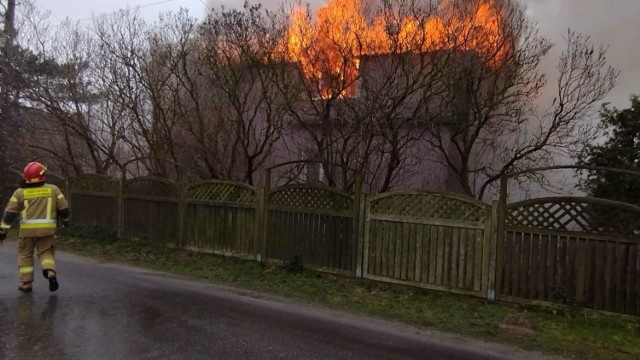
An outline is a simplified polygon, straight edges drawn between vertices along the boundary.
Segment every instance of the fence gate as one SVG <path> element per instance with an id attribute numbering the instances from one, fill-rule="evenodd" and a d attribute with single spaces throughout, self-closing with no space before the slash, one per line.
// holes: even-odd
<path id="1" fill-rule="evenodd" d="M 367 207 L 364 262 L 364 276 L 371 279 L 479 296 L 483 297 L 487 295 L 492 222 L 491 220 L 492 208 L 485 204 L 463 196 L 421 192 L 397 192 L 380 195 L 370 200 Z"/>

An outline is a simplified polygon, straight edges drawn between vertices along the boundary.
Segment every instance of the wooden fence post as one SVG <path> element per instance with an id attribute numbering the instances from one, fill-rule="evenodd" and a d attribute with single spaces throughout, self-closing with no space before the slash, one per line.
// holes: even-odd
<path id="1" fill-rule="evenodd" d="M 255 253 L 253 254 L 256 258 L 256 261 L 261 262 L 263 259 L 262 244 L 262 239 L 263 235 L 262 230 L 263 224 L 264 202 L 264 188 L 256 188 L 256 201 L 257 201 L 255 210 L 254 223 L 253 246 Z"/>
<path id="2" fill-rule="evenodd" d="M 117 198 L 118 216 L 118 223 L 117 228 L 118 238 L 124 237 L 124 216 L 125 216 L 124 212 L 125 207 L 124 200 L 124 193 L 126 181 L 126 173 L 127 172 L 123 171 L 119 182 Z"/>
<path id="3" fill-rule="evenodd" d="M 186 193 L 187 189 L 186 185 L 184 181 L 184 174 L 181 168 L 178 174 L 178 181 L 177 185 L 179 188 L 178 218 L 178 237 L 176 247 L 182 249 L 184 245 L 185 228 L 186 214 L 186 198 L 187 194 Z"/>
<path id="4" fill-rule="evenodd" d="M 257 261 L 261 262 L 266 261 L 268 225 L 268 203 L 271 184 L 271 169 L 267 169 L 265 172 L 264 187 L 260 193 L 259 191 L 259 197 L 258 210 L 256 216 L 258 223 L 259 235 L 257 239 L 258 243 L 258 248 Z"/>
<path id="5" fill-rule="evenodd" d="M 504 249 L 503 249 L 506 233 L 506 219 L 508 188 L 508 179 L 506 176 L 502 176 L 500 182 L 500 196 L 497 209 L 497 218 L 496 231 L 497 233 L 495 237 L 496 245 L 496 268 L 495 272 L 496 282 L 494 299 L 499 299 L 500 292 L 502 288 L 503 255 Z"/>
<path id="6" fill-rule="evenodd" d="M 490 222 L 488 238 L 486 244 L 487 248 L 484 250 L 488 253 L 487 263 L 485 269 L 487 270 L 485 277 L 487 282 L 486 285 L 486 296 L 489 301 L 495 301 L 496 299 L 497 257 L 498 227 L 500 212 L 500 206 L 498 201 L 494 201 L 491 208 L 491 212 L 488 218 Z"/>
<path id="7" fill-rule="evenodd" d="M 364 219 L 365 197 L 361 190 L 362 175 L 358 172 L 355 177 L 355 186 L 354 209 L 354 228 L 355 226 L 354 236 L 356 236 L 356 263 L 355 278 L 362 278 L 363 274 L 363 270 L 364 252 L 366 251 L 364 241 Z"/>
<path id="8" fill-rule="evenodd" d="M 583 306 L 585 301 L 585 293 L 586 271 L 586 250 L 587 242 L 576 240 L 577 252 L 577 257 L 575 263 L 575 278 L 576 289 L 575 299 L 577 305 Z"/>
<path id="9" fill-rule="evenodd" d="M 369 256 L 370 226 L 371 225 L 370 218 L 370 200 L 366 193 L 363 197 L 363 213 L 362 218 L 363 224 L 362 228 L 363 232 L 363 254 L 362 273 L 362 277 L 366 277 L 368 273 Z"/>

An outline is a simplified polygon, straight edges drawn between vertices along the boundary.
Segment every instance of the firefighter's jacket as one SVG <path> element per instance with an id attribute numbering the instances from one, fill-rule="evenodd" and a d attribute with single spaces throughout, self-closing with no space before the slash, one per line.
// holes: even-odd
<path id="1" fill-rule="evenodd" d="M 15 191 L 8 203 L 0 227 L 5 230 L 10 228 L 13 222 L 20 216 L 20 226 L 19 237 L 24 238 L 53 236 L 55 233 L 58 218 L 63 221 L 68 221 L 69 215 L 68 202 L 59 188 L 54 185 L 43 183 L 37 184 L 27 184 Z"/>

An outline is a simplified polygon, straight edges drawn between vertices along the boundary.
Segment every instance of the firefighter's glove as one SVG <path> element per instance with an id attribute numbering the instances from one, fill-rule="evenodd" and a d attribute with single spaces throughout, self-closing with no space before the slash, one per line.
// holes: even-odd
<path id="1" fill-rule="evenodd" d="M 8 234 L 8 230 L 2 229 L 0 229 L 0 241 L 4 241 L 7 238 Z"/>
<path id="2" fill-rule="evenodd" d="M 62 227 L 65 228 L 69 227 L 70 220 L 68 219 L 64 220 L 62 220 Z"/>

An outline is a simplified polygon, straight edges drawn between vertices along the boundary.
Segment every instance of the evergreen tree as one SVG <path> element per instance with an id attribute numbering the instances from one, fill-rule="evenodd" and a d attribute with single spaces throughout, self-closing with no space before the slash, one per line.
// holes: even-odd
<path id="1" fill-rule="evenodd" d="M 631 99 L 631 108 L 620 110 L 606 106 L 601 111 L 602 124 L 607 140 L 600 144 L 595 144 L 585 147 L 579 159 L 579 164 L 585 166 L 617 168 L 640 171 L 640 97 L 634 95 Z M 602 198 L 640 205 L 640 177 L 605 171 L 589 171 L 587 179 L 582 184 L 582 188 L 592 196 Z"/>

